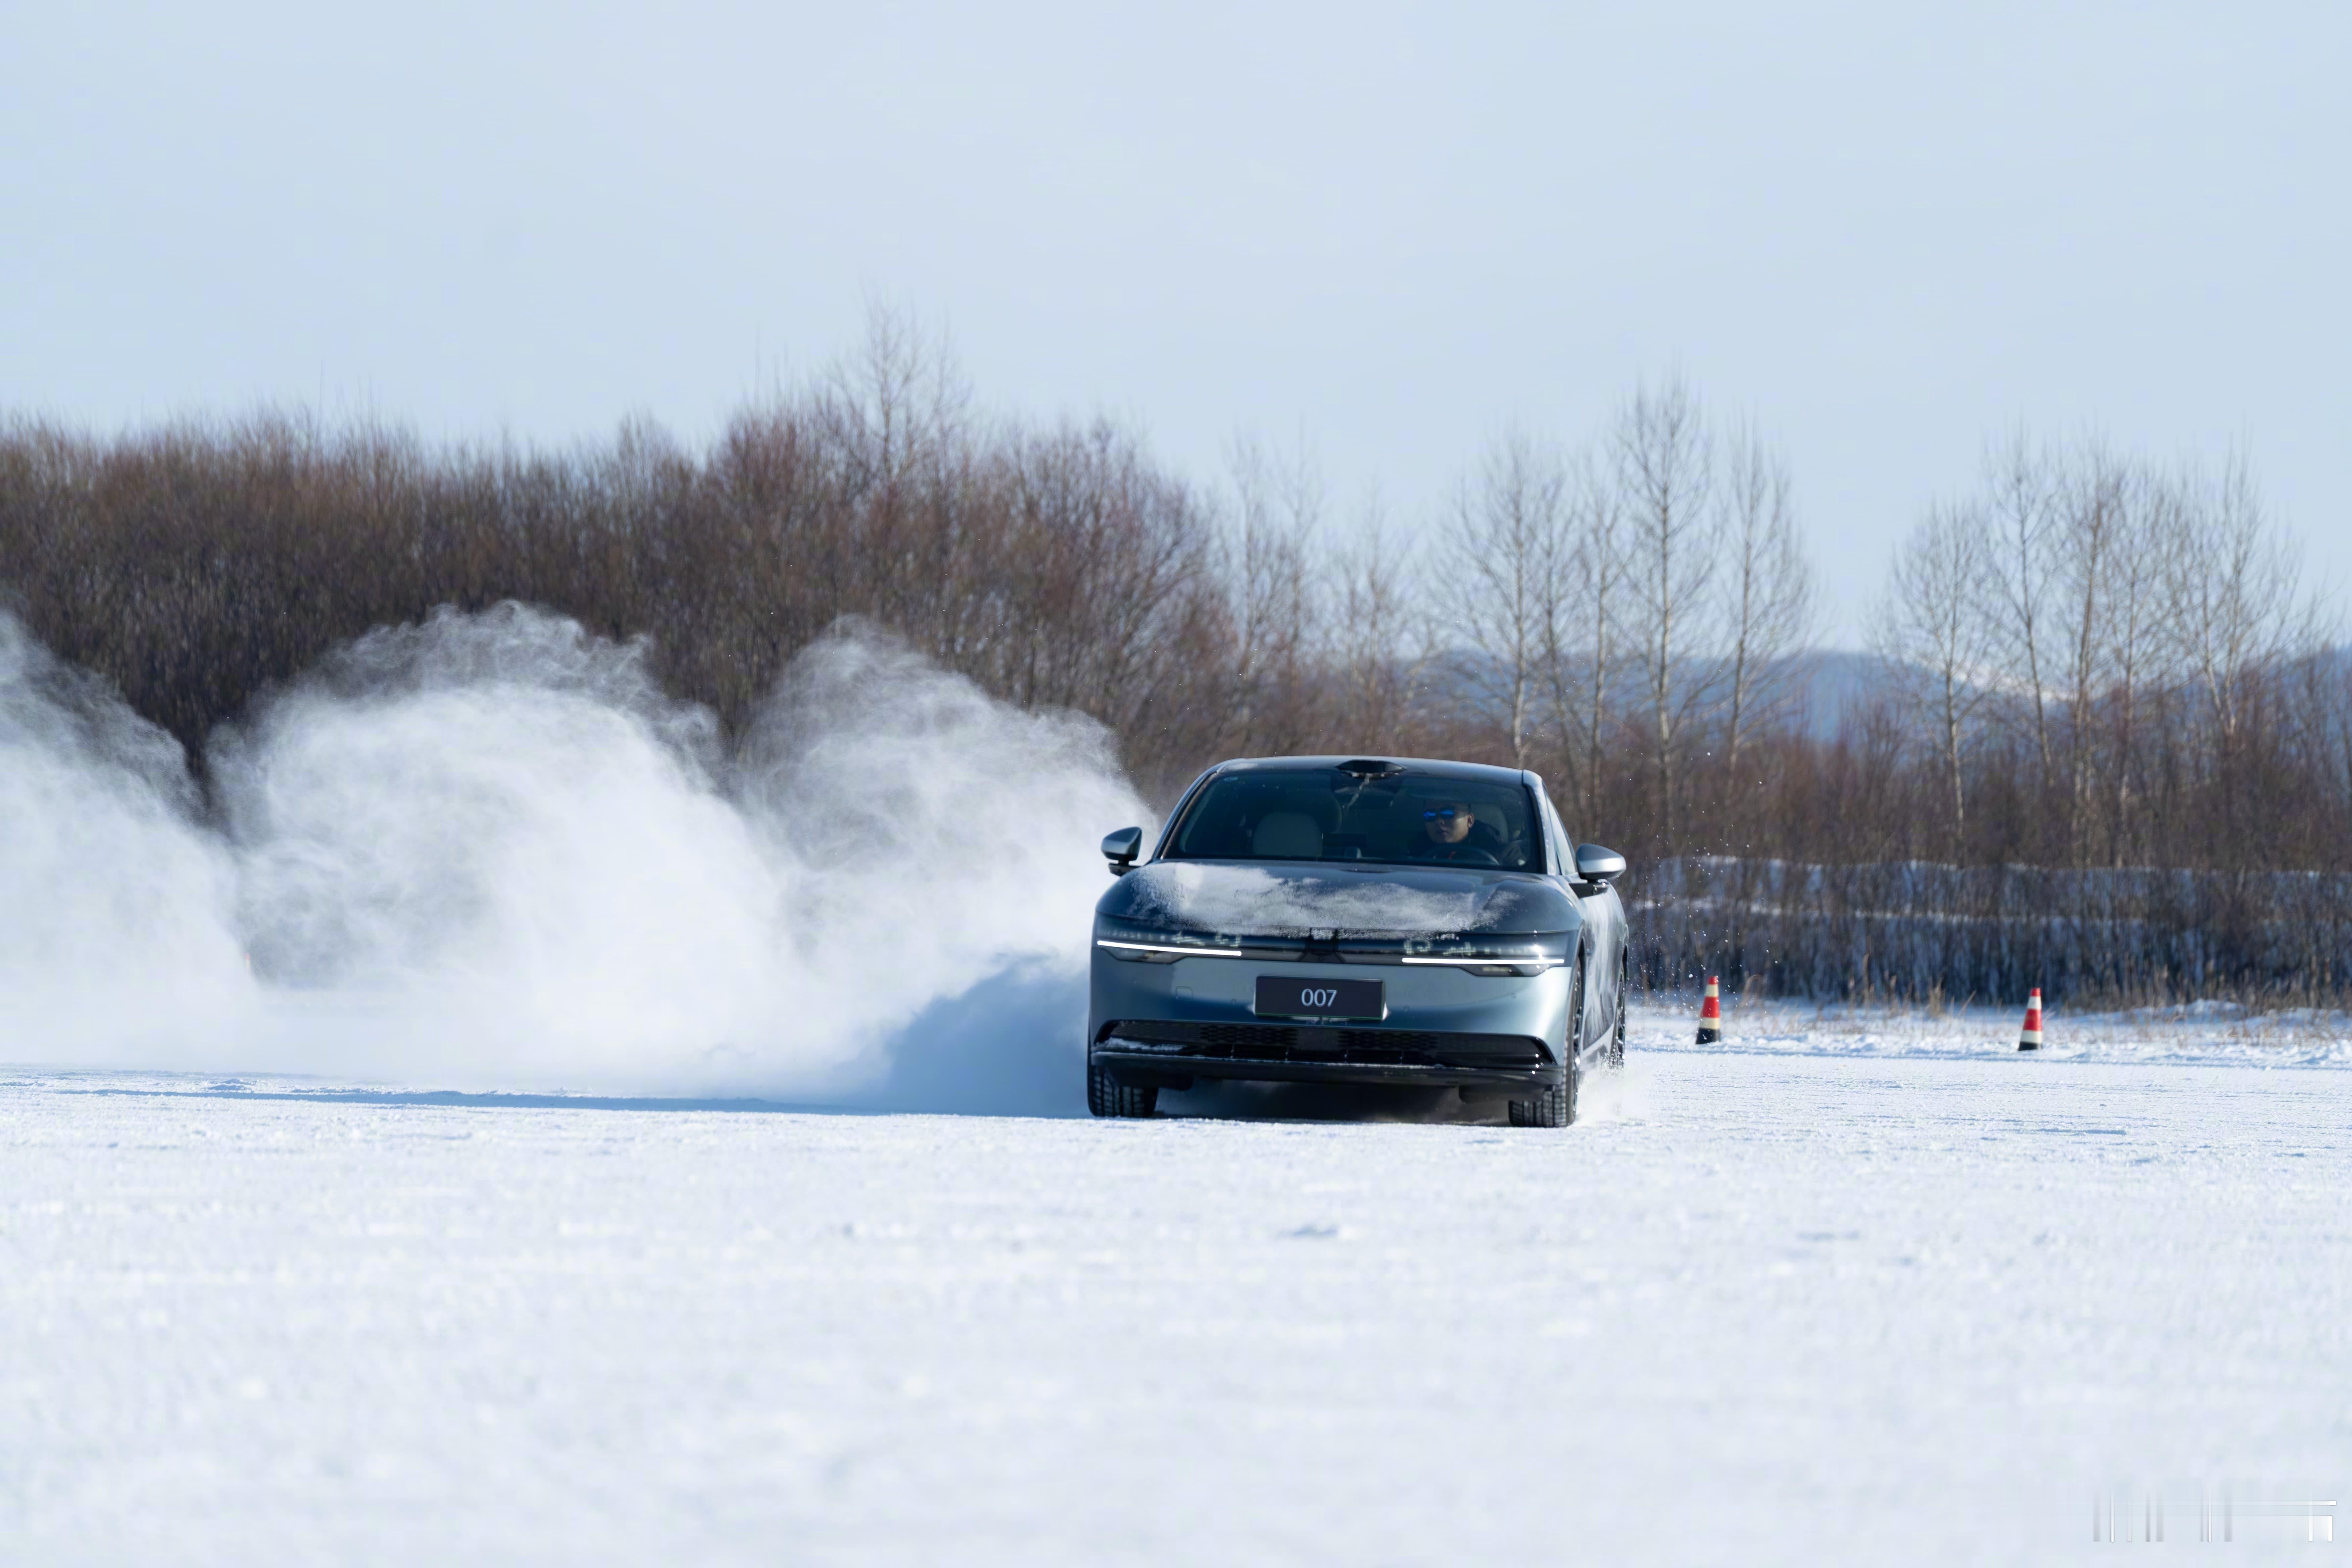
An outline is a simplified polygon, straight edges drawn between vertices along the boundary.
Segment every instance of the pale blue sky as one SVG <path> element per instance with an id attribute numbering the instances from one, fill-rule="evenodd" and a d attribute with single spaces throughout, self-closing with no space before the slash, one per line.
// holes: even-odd
<path id="1" fill-rule="evenodd" d="M 852 342 L 872 296 L 947 321 L 983 400 L 1045 415 L 1108 405 L 1143 422 L 1164 454 L 1206 475 L 1237 426 L 1310 441 L 1342 501 L 1375 483 L 1401 520 L 1424 512 L 1487 434 L 1508 423 L 1580 437 L 1637 377 L 1679 365 L 1721 410 L 1751 413 L 1788 447 L 1829 591 L 1832 640 L 1849 641 L 1893 540 L 1930 497 L 1967 485 L 1986 433 L 2020 418 L 2168 455 L 2241 441 L 2321 570 L 2352 579 L 2347 278 L 2352 275 L 2352 6 L 2131 5 L 1173 7 L 409 5 L 366 13 L 223 0 L 207 6 L 15 6 L 0 50 L 0 403 L 107 426 L 268 400 L 368 408 L 437 435 L 567 440 L 644 411 L 698 439 L 765 376 L 813 367 Z"/>

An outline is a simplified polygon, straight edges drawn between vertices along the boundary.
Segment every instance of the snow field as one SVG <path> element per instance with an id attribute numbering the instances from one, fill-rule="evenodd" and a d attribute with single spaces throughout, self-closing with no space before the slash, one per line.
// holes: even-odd
<path id="1" fill-rule="evenodd" d="M 2180 1479 L 2339 1488 L 2352 1462 L 2352 1073 L 2106 1060 L 1640 1050 L 1565 1133 L 1458 1123 L 1084 1120 L 801 1113 L 645 1101 L 497 1101 L 122 1073 L 14 1073 L 0 1088 L 0 1556 L 11 1563 L 1781 1562 L 2065 1561 L 2086 1550 L 2094 1488 Z M 1683 1021 L 1645 1015 L 1636 1042 Z"/>

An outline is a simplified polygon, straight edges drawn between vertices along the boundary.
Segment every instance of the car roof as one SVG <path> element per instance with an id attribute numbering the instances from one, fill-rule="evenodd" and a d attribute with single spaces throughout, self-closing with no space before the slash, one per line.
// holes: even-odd
<path id="1" fill-rule="evenodd" d="M 1328 755 L 1239 758 L 1220 763 L 1211 771 L 1218 773 L 1281 767 L 1338 767 L 1346 763 L 1383 762 L 1397 773 L 1507 784 L 1524 784 L 1527 776 L 1519 769 L 1456 761 L 1404 757 L 1379 757 L 1360 753 L 1336 753 Z"/>

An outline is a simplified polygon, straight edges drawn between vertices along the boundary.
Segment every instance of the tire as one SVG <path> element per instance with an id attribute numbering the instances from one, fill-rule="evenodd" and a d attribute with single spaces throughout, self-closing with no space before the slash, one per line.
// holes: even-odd
<path id="1" fill-rule="evenodd" d="M 1544 1088 L 1535 1100 L 1513 1100 L 1508 1103 L 1509 1123 L 1517 1127 L 1563 1128 L 1572 1124 L 1575 1116 L 1579 1071 L 1571 1063 L 1559 1085 Z"/>
<path id="2" fill-rule="evenodd" d="M 1564 1070 L 1561 1083 L 1542 1089 L 1534 1100 L 1508 1101 L 1509 1124 L 1519 1127 L 1565 1128 L 1574 1121 L 1580 1068 L 1583 1018 L 1586 1003 L 1587 967 L 1583 954 L 1578 954 L 1571 1013 L 1564 1037 Z"/>
<path id="3" fill-rule="evenodd" d="M 1619 987 L 1615 999 L 1616 1019 L 1608 1057 L 1608 1066 L 1614 1070 L 1624 1067 L 1627 1029 L 1627 999 L 1629 971 L 1628 962 L 1622 958 Z"/>
<path id="4" fill-rule="evenodd" d="M 1087 1096 L 1090 1113 L 1098 1118 L 1149 1118 L 1155 1113 L 1158 1087 L 1137 1087 L 1123 1083 L 1108 1071 L 1089 1062 L 1087 1073 Z"/>

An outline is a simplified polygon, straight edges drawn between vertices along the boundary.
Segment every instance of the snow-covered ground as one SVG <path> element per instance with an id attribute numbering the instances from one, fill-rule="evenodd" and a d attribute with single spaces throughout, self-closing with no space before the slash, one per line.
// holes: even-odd
<path id="1" fill-rule="evenodd" d="M 2352 1074 L 2336 1025 L 2219 1018 L 2053 1021 L 2053 1051 L 2021 1059 L 2007 1014 L 1933 1018 L 1736 1006 L 1727 1049 L 1690 1049 L 1687 1012 L 1643 1014 L 1632 1066 L 1591 1087 L 1581 1123 L 1561 1133 L 1444 1121 L 1021 1118 L 789 1111 L 740 1103 L 441 1095 L 298 1080 L 26 1069 L 0 1074 L 0 1563 L 1872 1562 L 2066 1560 L 2090 1550 L 2093 1497 L 2169 1488 L 2168 1535 L 2196 1540 L 2193 1497 L 2343 1499 L 2352 1478 Z M 2234 1532 L 2298 1544 L 2307 1531 L 2240 1510 Z"/>

